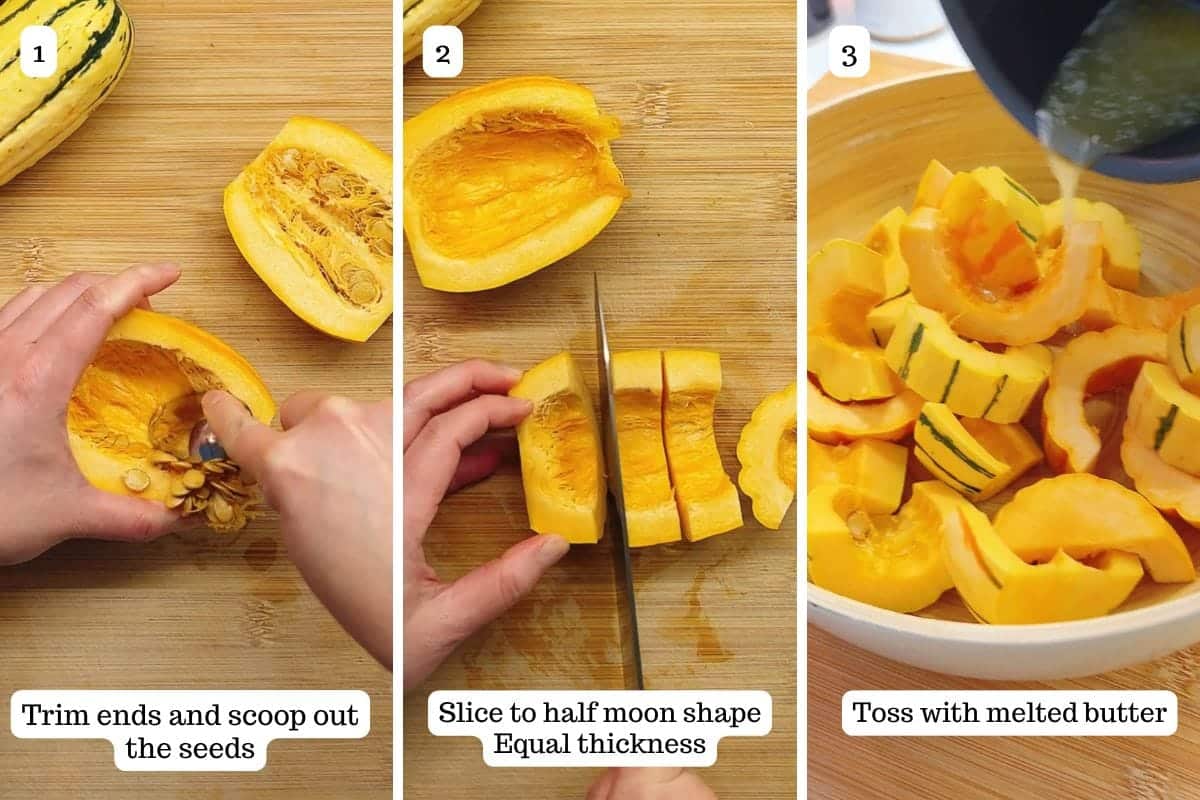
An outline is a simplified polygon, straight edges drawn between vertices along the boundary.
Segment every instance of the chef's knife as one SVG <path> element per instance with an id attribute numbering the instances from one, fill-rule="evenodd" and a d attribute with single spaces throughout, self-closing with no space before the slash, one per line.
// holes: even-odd
<path id="1" fill-rule="evenodd" d="M 594 275 L 595 309 L 601 413 L 610 495 L 608 526 L 613 562 L 623 665 L 624 685 L 626 689 L 643 689 L 644 685 L 632 571 L 616 427 L 615 401 L 612 391 L 611 356 L 597 274 Z"/>

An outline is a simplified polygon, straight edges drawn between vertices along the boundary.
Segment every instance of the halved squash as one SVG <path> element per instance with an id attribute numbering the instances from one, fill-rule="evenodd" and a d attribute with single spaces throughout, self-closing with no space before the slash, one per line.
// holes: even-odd
<path id="1" fill-rule="evenodd" d="M 664 407 L 664 431 L 669 469 L 685 537 L 690 541 L 697 541 L 742 527 L 743 521 L 738 491 L 724 470 L 713 429 L 715 402 L 722 385 L 720 360 L 718 353 L 699 351 L 666 351 L 663 355 L 663 371 L 666 396 Z"/>
<path id="2" fill-rule="evenodd" d="M 908 387 L 928 401 L 947 404 L 958 415 L 988 419 L 1002 424 L 1019 421 L 1049 377 L 1052 361 L 1050 350 L 1039 344 L 1011 348 L 1002 353 L 992 352 L 955 334 L 944 317 L 936 311 L 914 304 L 908 308 L 891 338 L 886 351 L 888 364 Z"/>
<path id="3" fill-rule="evenodd" d="M 1070 341 L 1055 359 L 1043 405 L 1043 443 L 1051 467 L 1059 472 L 1093 472 L 1102 448 L 1101 434 L 1086 418 L 1085 402 L 1088 398 L 1132 383 L 1145 361 L 1164 361 L 1166 345 L 1163 334 L 1153 331 L 1117 326 L 1106 331 L 1085 333 Z"/>
<path id="4" fill-rule="evenodd" d="M 794 500 L 796 484 L 797 398 L 796 382 L 784 389 L 767 396 L 756 408 L 740 435 L 737 447 L 737 455 L 741 468 L 738 477 L 738 486 L 751 499 L 753 513 L 756 519 L 767 528 L 778 529 Z"/>
<path id="5" fill-rule="evenodd" d="M 1114 550 L 1103 551 L 1084 564 L 1061 550 L 1055 550 L 1044 563 L 1031 564 L 1021 559 L 1006 545 L 983 513 L 972 506 L 960 507 L 946 521 L 944 538 L 944 557 L 956 589 L 967 608 L 981 621 L 994 624 L 1032 624 L 1076 620 L 1106 615 L 1125 601 L 1141 579 L 1144 568 L 1136 555 Z"/>
<path id="6" fill-rule="evenodd" d="M 502 286 L 544 268 L 584 246 L 610 222 L 629 193 L 612 158 L 610 142 L 619 136 L 619 121 L 600 112 L 591 90 L 551 77 L 518 77 L 500 80 L 454 94 L 407 121 L 404 127 L 404 225 L 413 260 L 423 285 L 442 291 L 471 292 Z"/>
<path id="7" fill-rule="evenodd" d="M 915 446 L 914 451 L 918 459 L 934 476 L 974 502 L 986 500 L 1003 490 L 1042 460 L 1042 453 L 1027 431 L 1018 423 L 1003 425 L 985 420 L 959 420 L 945 404 L 926 403 L 914 431 Z M 965 426 L 973 422 L 974 432 Z"/>
<path id="8" fill-rule="evenodd" d="M 865 511 L 877 514 L 892 514 L 899 508 L 905 484 L 909 449 L 899 444 L 873 439 L 862 439 L 847 445 L 827 445 L 808 438 L 808 493 L 822 486 L 846 485 L 858 493 Z"/>
<path id="9" fill-rule="evenodd" d="M 524 492 L 531 529 L 542 534 L 557 534 L 572 543 L 596 543 L 602 538 L 606 514 L 606 475 L 603 444 L 591 396 L 577 364 L 569 353 L 564 352 L 550 358 L 527 371 L 508 394 L 532 401 L 534 409 L 517 427 Z"/>
<path id="10" fill-rule="evenodd" d="M 1102 274 L 1105 281 L 1111 285 L 1134 293 L 1138 290 L 1140 281 L 1141 244 L 1137 231 L 1115 207 L 1103 202 L 1094 202 L 1075 197 L 1071 210 L 1071 221 L 1092 221 L 1100 224 L 1103 249 Z M 1061 242 L 1064 220 L 1064 203 L 1061 199 L 1043 207 L 1044 229 L 1042 240 L 1044 246 L 1055 247 Z"/>
<path id="11" fill-rule="evenodd" d="M 924 402 L 920 395 L 908 389 L 887 400 L 872 402 L 844 403 L 837 401 L 823 393 L 809 378 L 807 392 L 808 419 L 807 426 L 810 437 L 827 444 L 842 444 L 860 439 L 901 440 L 911 432 Z"/>
<path id="12" fill-rule="evenodd" d="M 1133 420 L 1127 417 L 1121 445 L 1121 457 L 1122 467 L 1132 480 L 1138 492 L 1162 512 L 1179 517 L 1193 526 L 1200 527 L 1200 477 L 1190 475 L 1165 463 L 1154 450 L 1152 446 L 1141 442 L 1132 430 Z"/>
<path id="13" fill-rule="evenodd" d="M 1027 562 L 1044 562 L 1061 550 L 1074 558 L 1084 558 L 1106 551 L 1121 551 L 1138 555 L 1153 579 L 1158 582 L 1186 582 L 1195 579 L 1195 570 L 1189 552 L 1177 532 L 1142 495 L 1113 481 L 1084 473 L 1075 473 L 1044 479 L 1020 490 L 996 515 L 993 523 L 997 534 L 1016 555 Z"/>
<path id="14" fill-rule="evenodd" d="M 908 292 L 908 271 L 899 247 L 899 231 L 908 213 L 900 206 L 893 208 L 877 221 L 866 236 L 863 243 L 866 247 L 882 256 L 884 263 L 884 298 L 895 298 Z"/>
<path id="15" fill-rule="evenodd" d="M 334 337 L 359 343 L 368 340 L 392 314 L 393 209 L 391 156 L 347 128 L 328 121 L 299 117 L 291 119 L 266 149 L 229 184 L 224 193 L 224 211 L 229 230 L 247 262 L 280 300 L 306 323 Z"/>
<path id="16" fill-rule="evenodd" d="M 825 392 L 841 401 L 875 400 L 895 396 L 901 384 L 886 363 L 883 351 L 875 341 L 866 323 L 867 312 L 885 297 L 885 261 L 882 256 L 861 244 L 838 238 L 828 243 L 810 258 L 807 269 L 808 283 L 808 369 L 816 376 Z"/>
<path id="17" fill-rule="evenodd" d="M 1168 361 L 1182 385 L 1193 394 L 1200 394 L 1200 306 L 1192 306 L 1180 318 L 1170 330 L 1167 337 Z"/>
<path id="18" fill-rule="evenodd" d="M 955 331 L 968 338 L 983 342 L 1014 345 L 1042 342 L 1083 314 L 1092 285 L 1101 282 L 1100 269 L 1102 253 L 1098 223 L 1078 223 L 1067 229 L 1063 245 L 1049 253 L 1050 262 L 1032 289 L 1009 297 L 998 297 L 977 287 L 971 273 L 959 260 L 954 240 L 936 209 L 922 208 L 911 213 L 901 229 L 901 249 L 909 268 L 913 295 L 919 304 L 945 313 Z"/>
<path id="19" fill-rule="evenodd" d="M 1152 448 L 1166 464 L 1192 475 L 1200 475 L 1200 397 L 1189 392 L 1180 384 L 1174 372 L 1163 364 L 1147 363 L 1142 366 L 1129 401 L 1128 418 L 1131 422 L 1130 432 L 1141 443 Z"/>
<path id="20" fill-rule="evenodd" d="M 924 207 L 939 208 L 943 197 L 955 174 L 936 159 L 931 159 L 921 177 L 915 194 L 913 206 L 914 209 Z"/>
<path id="21" fill-rule="evenodd" d="M 851 487 L 839 485 L 819 487 L 808 494 L 807 540 L 808 574 L 812 583 L 844 596 L 879 607 L 906 613 L 920 610 L 932 604 L 953 584 L 941 554 L 942 531 L 947 510 L 970 504 L 938 481 L 915 483 L 910 501 L 894 516 L 870 514 L 858 492 Z"/>
<path id="22" fill-rule="evenodd" d="M 619 352 L 612 355 L 611 365 L 616 427 L 629 547 L 639 547 L 680 540 L 682 536 L 680 521 L 669 474 L 663 435 L 663 375 L 661 352 L 652 350 Z"/>
<path id="23" fill-rule="evenodd" d="M 993 290 L 1006 291 L 1033 284 L 1040 276 L 1036 248 L 1042 229 L 1042 212 L 1039 204 L 1028 192 L 997 167 L 981 167 L 969 172 L 955 175 L 942 197 L 940 206 L 941 216 L 964 270 L 973 284 Z"/>
<path id="24" fill-rule="evenodd" d="M 277 410 L 261 378 L 243 357 L 219 339 L 176 318 L 136 308 L 116 323 L 76 385 L 67 408 L 68 445 L 83 475 L 92 485 L 112 493 L 137 496 L 170 504 L 174 477 L 172 459 L 188 470 L 189 439 L 193 429 L 204 417 L 199 400 L 207 390 L 222 389 L 241 400 L 259 421 L 269 425 Z"/>

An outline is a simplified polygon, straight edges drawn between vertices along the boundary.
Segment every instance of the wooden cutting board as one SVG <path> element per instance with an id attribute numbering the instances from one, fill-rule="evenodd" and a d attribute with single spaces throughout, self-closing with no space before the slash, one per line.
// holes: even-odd
<path id="1" fill-rule="evenodd" d="M 487 1 L 465 24 L 465 70 L 458 80 L 428 79 L 415 59 L 405 70 L 405 119 L 458 89 L 517 74 L 550 74 L 590 86 L 603 110 L 620 118 L 624 135 L 614 143 L 614 156 L 633 194 L 608 228 L 582 250 L 533 276 L 485 294 L 451 295 L 424 289 L 405 260 L 405 375 L 408 379 L 472 356 L 494 358 L 524 368 L 565 349 L 573 352 L 596 389 L 591 275 L 599 272 L 614 348 L 700 348 L 717 350 L 722 356 L 724 387 L 718 400 L 716 434 L 727 471 L 735 475 L 737 435 L 761 398 L 795 380 L 795 227 L 796 16 L 795 3 L 719 1 L 585 4 L 566 0 Z M 764 739 L 725 739 L 716 765 L 702 775 L 725 799 L 795 797 L 795 515 L 791 513 L 778 533 L 761 529 L 744 503 L 746 528 L 699 543 L 656 547 L 633 554 L 647 684 L 654 689 L 766 689 L 774 696 L 774 732 Z M 575 548 L 518 607 L 470 641 L 405 702 L 405 791 L 414 800 L 472 800 L 486 796 L 581 798 L 598 770 L 487 769 L 475 739 L 433 739 L 426 729 L 426 696 L 436 688 L 519 689 L 620 688 L 612 575 L 608 550 L 603 546 Z M 426 543 L 430 558 L 444 578 L 457 578 L 530 534 L 516 463 L 445 502 Z"/>
<path id="2" fill-rule="evenodd" d="M 992 682 L 946 676 L 906 666 L 856 648 L 811 625 L 808 631 L 808 677 L 809 797 L 824 800 L 934 800 L 1038 798 L 1061 800 L 1107 797 L 1137 800 L 1191 800 L 1200 797 L 1200 771 L 1194 759 L 1200 740 L 1200 645 L 1152 663 L 1086 679 L 1048 682 Z M 841 731 L 841 697 L 847 690 L 880 690 L 1061 689 L 1168 689 L 1179 697 L 1179 731 L 1170 738 L 850 738 Z M 810 108 L 871 85 L 911 75 L 954 69 L 875 51 L 870 75 L 858 80 L 842 80 L 828 75 L 811 88 L 808 96 Z"/>
<path id="3" fill-rule="evenodd" d="M 366 345 L 341 344 L 309 328 L 282 305 L 244 262 L 226 229 L 221 209 L 222 189 L 293 114 L 322 116 L 348 124 L 385 148 L 391 149 L 391 5 L 379 0 L 351 0 L 335 4 L 298 0 L 249 0 L 235 4 L 209 0 L 122 0 L 135 25 L 135 49 L 130 68 L 106 104 L 52 155 L 0 190 L 0 299 L 6 300 L 26 285 L 53 282 L 76 270 L 114 271 L 137 261 L 175 260 L 185 268 L 181 282 L 155 300 L 156 308 L 194 322 L 228 341 L 257 367 L 278 400 L 302 388 L 326 389 L 362 398 L 382 398 L 390 392 L 392 331 L 389 323 Z M 311 595 L 284 553 L 276 521 L 272 517 L 233 537 L 192 532 L 139 547 L 91 542 L 72 542 L 23 567 L 0 569 L 0 696 L 6 721 L 10 692 L 23 688 L 165 689 L 364 689 L 372 696 L 372 732 L 366 740 L 285 742 L 271 745 L 267 770 L 257 774 L 118 774 L 108 742 L 20 741 L 0 732 L 0 794 L 7 798 L 198 798 L 391 797 L 391 676 L 358 648 Z"/>

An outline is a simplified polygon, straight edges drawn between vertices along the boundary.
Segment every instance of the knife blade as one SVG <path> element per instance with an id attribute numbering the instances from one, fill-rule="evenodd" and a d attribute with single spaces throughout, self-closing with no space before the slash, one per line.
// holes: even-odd
<path id="1" fill-rule="evenodd" d="M 598 379 L 600 384 L 601 414 L 608 470 L 609 504 L 608 525 L 613 564 L 621 649 L 624 685 L 625 689 L 644 689 L 644 683 L 631 562 L 616 426 L 615 400 L 612 390 L 611 355 L 598 278 L 594 272 L 594 288 L 598 365 Z"/>

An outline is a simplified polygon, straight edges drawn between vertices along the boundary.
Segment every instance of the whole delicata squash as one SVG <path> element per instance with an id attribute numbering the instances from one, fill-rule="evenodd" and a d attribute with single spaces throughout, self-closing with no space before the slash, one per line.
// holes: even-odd
<path id="1" fill-rule="evenodd" d="M 391 157 L 345 127 L 326 121 L 300 117 L 290 120 L 272 142 L 225 190 L 224 210 L 229 230 L 246 260 L 268 287 L 299 317 L 317 329 L 340 339 L 363 342 L 372 336 L 393 312 L 393 210 Z"/>
<path id="2" fill-rule="evenodd" d="M 90 114 L 107 98 L 122 75 L 130 59 L 133 35 L 132 24 L 117 0 L 17 0 L 0 3 L 0 177 L 1 186 L 37 162 L 83 124 Z M 57 72 L 48 78 L 32 78 L 25 75 L 18 64 L 21 31 L 29 26 L 49 26 L 58 35 Z"/>
<path id="3" fill-rule="evenodd" d="M 508 394 L 533 402 L 533 410 L 517 427 L 523 485 L 530 525 L 536 533 L 560 535 L 572 543 L 597 543 L 603 534 L 607 503 L 604 451 L 599 426 L 589 391 L 577 364 L 569 353 L 564 352 L 550 358 L 527 371 Z"/>
<path id="4" fill-rule="evenodd" d="M 741 466 L 737 484 L 751 500 L 754 515 L 765 527 L 778 530 L 795 497 L 796 482 L 797 408 L 797 387 L 795 381 L 784 390 L 768 395 L 753 412 L 750 420 L 742 430 L 737 447 L 737 456 Z"/>
<path id="5" fill-rule="evenodd" d="M 1059 472 L 1090 472 L 1094 470 L 1102 449 L 1101 433 L 1087 420 L 1085 403 L 1088 398 L 1132 383 L 1145 361 L 1164 361 L 1166 344 L 1162 334 L 1156 331 L 1117 326 L 1102 332 L 1085 333 L 1069 342 L 1055 359 L 1043 405 L 1043 433 L 1044 445 L 1050 466 Z"/>
<path id="6" fill-rule="evenodd" d="M 404 0 L 403 13 L 404 61 L 406 63 L 422 53 L 424 30 L 433 25 L 445 25 L 458 26 L 477 10 L 482 0 Z"/>
<path id="7" fill-rule="evenodd" d="M 413 260 L 424 287 L 453 292 L 478 291 L 504 285 L 544 268 L 584 246 L 609 223 L 629 193 L 613 160 L 609 143 L 619 135 L 619 121 L 601 113 L 589 89 L 550 77 L 520 77 L 501 80 L 457 93 L 407 121 L 404 130 L 404 226 Z"/>
<path id="8" fill-rule="evenodd" d="M 1041 276 L 1031 289 L 1005 296 L 990 292 L 975 282 L 972 272 L 961 260 L 960 248 L 939 211 L 931 208 L 919 208 L 909 215 L 901 230 L 901 249 L 909 269 L 912 292 L 918 303 L 944 313 L 955 331 L 967 338 L 982 342 L 1013 345 L 1031 344 L 1049 339 L 1061 328 L 1079 319 L 1086 307 L 1091 286 L 1101 282 L 1100 269 L 1102 254 L 1099 224 L 1086 222 L 1072 224 L 1065 233 L 1063 244 L 1050 252 Z"/>
<path id="9" fill-rule="evenodd" d="M 206 391 L 221 388 L 241 400 L 258 420 L 268 425 L 276 413 L 275 404 L 258 374 L 241 356 L 215 337 L 176 318 L 136 308 L 116 323 L 76 385 L 66 411 L 69 446 L 83 475 L 94 486 L 112 493 L 138 496 L 180 509 L 185 515 L 204 513 L 213 528 L 228 530 L 244 527 L 248 508 L 258 498 L 235 464 L 225 460 L 202 463 L 189 460 L 189 440 L 193 429 L 203 417 L 200 401 Z"/>

